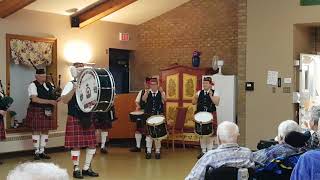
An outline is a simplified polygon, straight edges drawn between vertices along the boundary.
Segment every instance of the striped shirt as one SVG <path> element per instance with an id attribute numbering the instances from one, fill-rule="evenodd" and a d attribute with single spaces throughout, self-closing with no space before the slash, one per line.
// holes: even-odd
<path id="1" fill-rule="evenodd" d="M 223 144 L 221 145 L 216 149 L 209 151 L 198 161 L 189 174 L 185 179 L 186 180 L 202 180 L 205 178 L 205 174 L 206 168 L 208 165 L 212 166 L 214 168 L 218 168 L 223 166 L 227 167 L 246 168 L 250 168 L 254 167 L 254 163 L 252 160 L 252 153 L 250 149 L 242 147 L 239 147 L 239 145 L 235 143 L 231 143 L 233 144 Z"/>

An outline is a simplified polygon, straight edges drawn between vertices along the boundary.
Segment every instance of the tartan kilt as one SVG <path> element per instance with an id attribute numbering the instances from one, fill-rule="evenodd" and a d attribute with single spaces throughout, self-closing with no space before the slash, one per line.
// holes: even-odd
<path id="1" fill-rule="evenodd" d="M 112 122 L 110 121 L 106 121 L 100 122 L 102 121 L 95 120 L 94 123 L 95 129 L 107 130 L 112 128 Z"/>
<path id="2" fill-rule="evenodd" d="M 4 122 L 3 118 L 0 118 L 0 140 L 4 140 L 6 137 L 5 131 Z"/>
<path id="3" fill-rule="evenodd" d="M 141 134 L 145 134 L 147 130 L 146 129 L 146 119 L 141 119 L 143 120 L 137 120 L 136 123 L 136 131 L 140 132 Z"/>
<path id="4" fill-rule="evenodd" d="M 47 116 L 46 117 L 44 108 L 40 107 L 36 107 L 32 106 L 29 105 L 27 112 L 26 121 L 26 126 L 32 130 L 33 131 L 42 131 L 51 130 L 53 129 L 53 125 L 52 116 L 50 117 Z"/>
<path id="5" fill-rule="evenodd" d="M 76 148 L 91 147 L 95 147 L 96 145 L 96 138 L 94 124 L 92 123 L 91 127 L 87 129 L 83 129 L 79 122 L 79 120 L 75 117 L 68 115 L 66 127 L 65 138 L 65 148 L 69 149 Z"/>

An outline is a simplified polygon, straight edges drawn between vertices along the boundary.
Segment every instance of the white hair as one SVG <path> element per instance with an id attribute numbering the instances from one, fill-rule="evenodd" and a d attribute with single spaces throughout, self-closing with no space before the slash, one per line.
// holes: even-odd
<path id="1" fill-rule="evenodd" d="M 278 137 L 277 135 L 276 140 L 280 142 L 280 141 L 284 141 L 284 139 L 287 135 L 288 134 L 293 131 L 301 132 L 300 131 L 300 129 L 298 123 L 292 120 L 286 120 L 282 122 L 281 122 L 278 127 Z"/>
<path id="2" fill-rule="evenodd" d="M 68 174 L 66 169 L 62 169 L 58 166 L 52 163 L 34 162 L 28 162 L 19 165 L 8 174 L 7 179 L 8 180 L 68 180 L 69 178 Z"/>
<path id="3" fill-rule="evenodd" d="M 237 142 L 237 138 L 239 134 L 239 130 L 238 126 L 234 123 L 229 121 L 224 121 L 218 125 L 217 131 L 217 135 L 220 140 L 221 141 L 225 143 L 235 143 Z"/>

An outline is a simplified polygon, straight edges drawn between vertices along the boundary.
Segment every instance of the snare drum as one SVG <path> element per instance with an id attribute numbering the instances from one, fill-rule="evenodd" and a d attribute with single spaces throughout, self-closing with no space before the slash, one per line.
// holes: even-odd
<path id="1" fill-rule="evenodd" d="M 167 136 L 167 130 L 166 126 L 165 117 L 161 115 L 156 115 L 149 117 L 146 121 L 147 126 L 148 130 L 148 131 L 150 135 L 153 139 L 165 139 Z"/>
<path id="2" fill-rule="evenodd" d="M 131 121 L 133 122 L 140 121 L 145 119 L 145 115 L 143 111 L 133 111 L 135 112 L 131 112 L 129 115 Z"/>
<path id="3" fill-rule="evenodd" d="M 213 129 L 212 125 L 213 121 L 213 115 L 211 113 L 207 112 L 199 112 L 194 115 L 195 123 L 195 128 L 194 130 L 197 135 L 204 136 L 211 136 L 213 133 Z"/>
<path id="4" fill-rule="evenodd" d="M 78 85 L 76 91 L 76 96 L 77 102 L 80 108 L 84 112 L 104 112 L 108 111 L 112 107 L 114 103 L 115 89 L 115 84 L 114 79 L 110 71 L 106 69 L 102 68 L 89 68 L 82 71 L 77 82 Z"/>

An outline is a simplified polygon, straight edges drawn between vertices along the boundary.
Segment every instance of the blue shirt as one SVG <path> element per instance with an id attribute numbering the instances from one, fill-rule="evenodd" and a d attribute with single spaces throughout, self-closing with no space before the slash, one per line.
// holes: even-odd
<path id="1" fill-rule="evenodd" d="M 313 150 L 307 152 L 301 156 L 292 173 L 291 176 L 290 180 L 320 180 L 320 151 L 318 150 Z"/>

